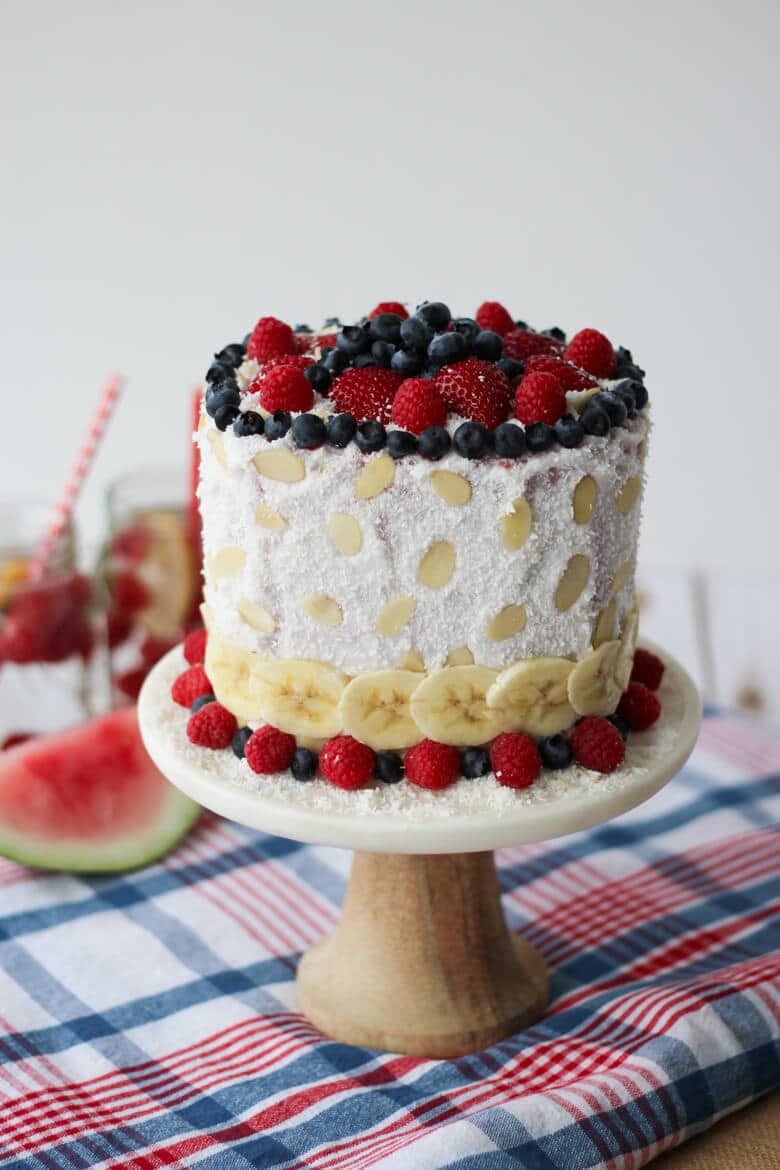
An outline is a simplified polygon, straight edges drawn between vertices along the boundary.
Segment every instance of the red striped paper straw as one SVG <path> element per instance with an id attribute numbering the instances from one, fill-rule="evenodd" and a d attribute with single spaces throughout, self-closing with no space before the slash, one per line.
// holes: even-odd
<path id="1" fill-rule="evenodd" d="M 80 450 L 59 500 L 49 527 L 30 566 L 30 575 L 33 580 L 38 579 L 45 574 L 56 542 L 69 524 L 75 504 L 113 411 L 124 386 L 124 377 L 115 373 L 109 379 L 102 391 L 96 408 L 84 437 Z"/>

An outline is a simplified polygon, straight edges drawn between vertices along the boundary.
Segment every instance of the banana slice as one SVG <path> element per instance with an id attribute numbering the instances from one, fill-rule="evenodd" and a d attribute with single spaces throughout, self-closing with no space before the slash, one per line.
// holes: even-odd
<path id="1" fill-rule="evenodd" d="M 252 682 L 258 696 L 259 715 L 263 720 L 282 730 L 297 736 L 328 738 L 338 733 L 341 729 L 339 702 L 349 678 L 336 669 L 316 660 L 302 659 L 287 659 L 275 661 L 260 661 L 253 673 Z"/>
<path id="2" fill-rule="evenodd" d="M 413 692 L 420 684 L 420 676 L 418 672 L 399 670 L 383 670 L 362 675 L 353 679 L 343 692 L 339 705 L 339 713 L 343 730 L 376 750 L 408 748 L 419 742 L 423 737 L 411 715 L 409 701 Z"/>
<path id="3" fill-rule="evenodd" d="M 259 720 L 260 712 L 262 695 L 254 680 L 259 657 L 210 629 L 207 638 L 205 661 L 205 668 L 216 699 L 243 723 Z"/>
<path id="4" fill-rule="evenodd" d="M 568 694 L 571 705 L 579 715 L 606 715 L 614 711 L 623 692 L 617 678 L 617 669 L 620 641 L 612 640 L 604 643 L 576 665 L 568 677 Z"/>
<path id="5" fill-rule="evenodd" d="M 488 708 L 486 700 L 487 692 L 497 678 L 497 672 L 476 664 L 444 668 L 429 675 L 412 694 L 410 705 L 412 717 L 425 736 L 440 742 L 455 746 L 473 746 L 488 742 L 507 728 L 506 712 L 499 708 Z"/>
<path id="6" fill-rule="evenodd" d="M 637 640 L 639 619 L 639 610 L 637 600 L 635 596 L 632 600 L 632 605 L 622 624 L 619 652 L 616 667 L 616 677 L 621 693 L 626 689 L 630 680 Z"/>
<path id="7" fill-rule="evenodd" d="M 488 707 L 504 710 L 512 728 L 542 737 L 555 734 L 571 726 L 577 718 L 568 698 L 567 682 L 575 666 L 570 660 L 558 657 L 542 657 L 518 661 L 501 672 L 487 694 Z"/>

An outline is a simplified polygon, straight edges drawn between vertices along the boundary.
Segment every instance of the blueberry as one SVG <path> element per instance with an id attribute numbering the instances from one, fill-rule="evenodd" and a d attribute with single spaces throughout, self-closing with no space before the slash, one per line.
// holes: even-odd
<path id="1" fill-rule="evenodd" d="M 342 323 L 339 317 L 335 316 L 326 318 L 323 324 L 323 328 L 341 328 Z"/>
<path id="2" fill-rule="evenodd" d="M 251 728 L 245 726 L 237 730 L 232 737 L 231 745 L 233 752 L 238 759 L 243 759 L 245 755 L 246 742 L 250 739 L 253 733 Z"/>
<path id="3" fill-rule="evenodd" d="M 466 458 L 474 460 L 482 458 L 488 454 L 492 446 L 492 436 L 490 430 L 481 423 L 472 421 L 462 423 L 453 434 L 453 444 L 458 453 Z"/>
<path id="4" fill-rule="evenodd" d="M 302 323 L 297 323 L 293 328 L 293 332 L 297 334 L 308 334 L 313 332 L 311 328 L 308 324 Z"/>
<path id="5" fill-rule="evenodd" d="M 429 460 L 439 460 L 449 451 L 452 443 L 449 433 L 444 427 L 434 426 L 424 429 L 419 438 L 418 447 L 420 455 Z"/>
<path id="6" fill-rule="evenodd" d="M 481 330 L 472 343 L 472 349 L 474 356 L 480 359 L 495 362 L 501 358 L 503 350 L 503 340 L 499 334 L 491 330 Z"/>
<path id="7" fill-rule="evenodd" d="M 433 331 L 437 332 L 445 330 L 451 321 L 451 314 L 448 306 L 440 302 L 424 302 L 416 308 L 415 317 L 428 325 Z"/>
<path id="8" fill-rule="evenodd" d="M 499 425 L 493 434 L 495 453 L 499 456 L 505 458 L 518 458 L 526 451 L 525 435 L 522 427 L 510 422 L 506 422 Z"/>
<path id="9" fill-rule="evenodd" d="M 548 449 L 553 445 L 555 438 L 555 432 L 553 427 L 546 423 L 542 422 L 534 422 L 526 426 L 525 431 L 526 443 L 529 451 L 536 453 L 544 451 Z"/>
<path id="10" fill-rule="evenodd" d="M 631 379 L 624 382 L 619 383 L 613 391 L 620 399 L 623 403 L 626 409 L 629 418 L 633 418 L 636 413 L 636 403 L 632 387 L 634 383 Z"/>
<path id="11" fill-rule="evenodd" d="M 616 361 L 618 366 L 630 364 L 633 364 L 633 357 L 631 352 L 628 348 L 621 346 L 616 348 L 615 353 Z"/>
<path id="12" fill-rule="evenodd" d="M 621 426 L 626 420 L 628 411 L 625 404 L 619 394 L 612 391 L 597 393 L 589 401 L 594 402 L 607 413 L 611 426 Z"/>
<path id="13" fill-rule="evenodd" d="M 240 413 L 238 405 L 231 402 L 227 402 L 220 405 L 213 414 L 215 424 L 220 431 L 225 431 L 234 421 Z"/>
<path id="14" fill-rule="evenodd" d="M 214 355 L 215 361 L 226 365 L 232 369 L 243 362 L 245 355 L 245 346 L 241 343 L 232 343 L 225 347 L 220 351 Z"/>
<path id="15" fill-rule="evenodd" d="M 631 729 L 629 721 L 625 716 L 617 713 L 607 716 L 608 721 L 614 725 L 619 732 L 624 741 L 627 739 Z"/>
<path id="16" fill-rule="evenodd" d="M 304 374 L 313 390 L 321 395 L 327 395 L 330 388 L 331 380 L 331 373 L 322 363 L 316 363 L 309 366 L 304 370 Z"/>
<path id="17" fill-rule="evenodd" d="M 648 393 L 643 383 L 635 379 L 626 378 L 616 383 L 612 388 L 612 393 L 622 399 L 623 392 L 628 392 L 632 397 L 634 404 L 636 410 L 642 410 L 647 403 L 648 399 Z"/>
<path id="18" fill-rule="evenodd" d="M 370 352 L 365 352 L 354 356 L 351 360 L 351 365 L 355 368 L 360 368 L 377 365 L 376 364 L 373 357 Z"/>
<path id="19" fill-rule="evenodd" d="M 226 364 L 215 360 L 210 366 L 206 374 L 206 381 L 210 384 L 218 383 L 233 376 L 233 368 Z"/>
<path id="20" fill-rule="evenodd" d="M 386 368 L 390 367 L 392 359 L 396 351 L 396 346 L 392 343 L 382 340 L 377 340 L 372 343 L 370 355 L 376 365 Z"/>
<path id="21" fill-rule="evenodd" d="M 384 341 L 396 345 L 400 344 L 402 318 L 395 313 L 382 313 L 371 319 L 369 323 L 369 332 L 372 340 Z"/>
<path id="22" fill-rule="evenodd" d="M 391 430 L 387 435 L 387 449 L 390 455 L 395 459 L 399 459 L 416 452 L 418 448 L 418 440 L 416 436 L 404 430 Z"/>
<path id="23" fill-rule="evenodd" d="M 522 330 L 527 330 L 530 328 L 527 322 L 519 319 L 515 321 L 515 327 Z"/>
<path id="24" fill-rule="evenodd" d="M 327 424 L 328 440 L 331 445 L 338 448 L 345 448 L 354 437 L 357 429 L 357 423 L 353 416 L 347 413 L 341 413 L 330 417 Z"/>
<path id="25" fill-rule="evenodd" d="M 580 420 L 587 435 L 604 436 L 608 434 L 610 427 L 609 415 L 598 405 L 589 400 L 581 416 Z"/>
<path id="26" fill-rule="evenodd" d="M 304 748 L 297 748 L 293 755 L 290 764 L 290 769 L 294 778 L 300 781 L 306 781 L 312 779 L 316 773 L 318 762 L 318 756 L 313 752 Z"/>
<path id="27" fill-rule="evenodd" d="M 292 423 L 292 419 L 290 413 L 280 410 L 276 410 L 271 417 L 265 420 L 264 432 L 266 437 L 269 441 L 281 438 L 286 435 L 290 428 Z"/>
<path id="28" fill-rule="evenodd" d="M 428 357 L 432 364 L 441 366 L 461 361 L 469 355 L 470 349 L 468 340 L 464 334 L 453 331 L 445 333 L 436 334 L 428 347 Z"/>
<path id="29" fill-rule="evenodd" d="M 425 362 L 424 355 L 415 351 L 396 350 L 391 359 L 391 368 L 404 378 L 417 376 L 423 370 Z"/>
<path id="30" fill-rule="evenodd" d="M 567 414 L 561 417 L 556 423 L 554 428 L 557 440 L 561 446 L 568 448 L 575 448 L 583 442 L 585 435 L 585 430 L 579 419 Z"/>
<path id="31" fill-rule="evenodd" d="M 573 759 L 573 753 L 567 738 L 561 734 L 557 734 L 550 737 L 542 739 L 538 742 L 538 751 L 544 767 L 554 770 L 565 768 L 571 764 Z"/>
<path id="32" fill-rule="evenodd" d="M 304 413 L 295 417 L 291 425 L 292 436 L 297 447 L 307 449 L 315 449 L 323 445 L 327 438 L 327 428 L 324 420 L 316 414 Z"/>
<path id="33" fill-rule="evenodd" d="M 417 317 L 412 317 L 402 321 L 400 328 L 401 342 L 405 348 L 417 351 L 426 351 L 433 337 L 434 330 L 423 320 Z"/>
<path id="34" fill-rule="evenodd" d="M 264 422 L 263 418 L 259 413 L 252 411 L 245 411 L 238 414 L 233 424 L 233 431 L 236 436 L 241 437 L 260 435 L 264 433 Z"/>
<path id="35" fill-rule="evenodd" d="M 385 427 L 378 420 L 365 420 L 358 425 L 354 438 L 356 444 L 362 453 L 376 452 L 384 447 L 386 440 L 386 434 Z"/>
<path id="36" fill-rule="evenodd" d="M 522 375 L 524 371 L 524 362 L 513 359 L 507 358 L 502 358 L 497 362 L 498 366 L 506 375 L 510 381 Z"/>
<path id="37" fill-rule="evenodd" d="M 484 748 L 468 747 L 461 752 L 460 769 L 463 776 L 470 779 L 486 775 L 491 771 L 491 765 L 489 753 Z"/>
<path id="38" fill-rule="evenodd" d="M 334 347 L 329 347 L 325 352 L 321 359 L 321 365 L 334 376 L 342 372 L 347 366 L 349 362 L 349 356 L 341 349 Z"/>
<path id="39" fill-rule="evenodd" d="M 237 384 L 232 381 L 224 381 L 213 385 L 206 391 L 204 402 L 206 411 L 211 417 L 215 417 L 217 410 L 226 405 L 238 407 L 240 402 L 240 394 Z"/>
<path id="40" fill-rule="evenodd" d="M 388 751 L 381 751 L 376 754 L 375 774 L 383 783 L 392 784 L 400 782 L 404 775 L 404 767 L 402 758 L 394 752 Z"/>
<path id="41" fill-rule="evenodd" d="M 566 342 L 566 334 L 563 330 L 556 326 L 543 330 L 542 329 L 542 334 L 550 337 L 562 342 Z"/>
<path id="42" fill-rule="evenodd" d="M 204 694 L 195 699 L 190 708 L 190 712 L 194 713 L 201 709 L 203 706 L 216 701 L 214 694 Z"/>
<path id="43" fill-rule="evenodd" d="M 477 336 L 481 331 L 479 324 L 474 319 L 468 318 L 460 318 L 452 321 L 452 326 L 453 330 L 463 334 L 472 345 Z"/>

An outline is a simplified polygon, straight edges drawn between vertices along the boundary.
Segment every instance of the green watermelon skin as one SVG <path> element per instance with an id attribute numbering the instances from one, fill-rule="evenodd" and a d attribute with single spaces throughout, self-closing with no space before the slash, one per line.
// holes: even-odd
<path id="1" fill-rule="evenodd" d="M 142 867 L 162 857 L 182 839 L 198 818 L 200 807 L 171 785 L 151 760 L 141 740 L 135 707 L 93 719 L 62 733 L 40 737 L 0 754 L 0 855 L 37 869 L 87 873 L 119 872 Z"/>

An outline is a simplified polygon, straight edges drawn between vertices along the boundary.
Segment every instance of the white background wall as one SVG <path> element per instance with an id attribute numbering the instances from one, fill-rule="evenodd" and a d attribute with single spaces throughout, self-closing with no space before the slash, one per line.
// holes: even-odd
<path id="1" fill-rule="evenodd" d="M 312 321 L 333 313 L 355 318 L 379 299 L 446 299 L 462 314 L 494 296 L 539 327 L 595 325 L 631 348 L 648 373 L 656 423 L 643 541 L 646 561 L 777 574 L 780 437 L 778 398 L 778 43 L 780 8 L 775 2 L 539 2 L 250 3 L 0 0 L 2 158 L 0 264 L 3 395 L 0 437 L 0 495 L 53 495 L 65 476 L 96 393 L 109 369 L 125 370 L 130 384 L 83 501 L 83 526 L 95 537 L 106 480 L 140 464 L 185 460 L 188 391 L 216 348 L 242 334 L 264 313 Z"/>

